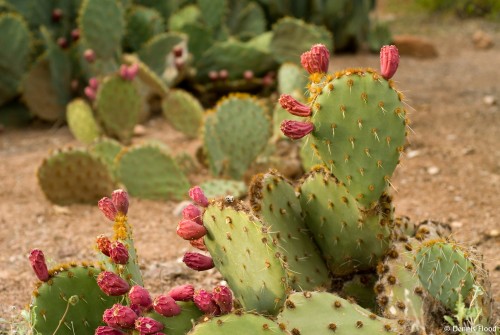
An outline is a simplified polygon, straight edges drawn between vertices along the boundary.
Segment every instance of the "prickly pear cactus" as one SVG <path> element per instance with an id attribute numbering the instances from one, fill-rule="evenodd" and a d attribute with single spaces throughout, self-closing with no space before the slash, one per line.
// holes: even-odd
<path id="1" fill-rule="evenodd" d="M 250 201 L 253 211 L 269 229 L 273 242 L 277 244 L 284 259 L 287 263 L 287 270 L 293 290 L 312 290 L 320 288 L 328 288 L 330 284 L 329 272 L 318 249 L 312 239 L 308 229 L 303 221 L 301 204 L 297 198 L 293 187 L 276 171 L 272 171 L 266 174 L 260 174 L 255 176 L 250 187 Z"/>
<path id="2" fill-rule="evenodd" d="M 214 264 L 228 282 L 234 294 L 245 310 L 252 310 L 266 314 L 276 314 L 285 297 L 288 286 L 287 276 L 279 250 L 272 242 L 272 237 L 268 232 L 268 228 L 261 223 L 239 200 L 229 201 L 218 200 L 211 203 L 206 209 L 203 215 L 203 223 L 208 232 L 204 239 L 206 247 L 213 259 Z"/>
<path id="3" fill-rule="evenodd" d="M 193 95 L 183 90 L 177 89 L 175 90 L 170 90 L 167 94 L 162 104 L 162 108 L 163 114 L 170 123 L 178 130 L 182 132 L 192 139 L 198 136 L 203 120 L 204 109 L 198 100 Z"/>
<path id="4" fill-rule="evenodd" d="M 76 99 L 67 105 L 66 110 L 66 117 L 69 128 L 75 138 L 86 144 L 90 144 L 101 135 L 101 130 L 94 117 L 92 109 L 83 99 Z"/>
<path id="5" fill-rule="evenodd" d="M 231 334 L 252 335 L 284 334 L 286 334 L 277 323 L 261 315 L 249 313 L 239 313 L 230 314 L 210 319 L 195 326 L 192 331 L 187 334 L 192 335 L 209 335 L 216 334 L 227 335 Z"/>
<path id="6" fill-rule="evenodd" d="M 33 298 L 30 305 L 31 317 L 30 322 L 36 334 L 59 334 L 63 335 L 82 334 L 93 334 L 97 327 L 103 325 L 102 317 L 103 311 L 119 301 L 119 297 L 109 297 L 101 291 L 96 281 L 97 276 L 102 270 L 91 265 L 79 265 L 73 263 L 61 265 L 51 271 L 51 278 L 46 282 L 40 282 L 33 293 Z"/>

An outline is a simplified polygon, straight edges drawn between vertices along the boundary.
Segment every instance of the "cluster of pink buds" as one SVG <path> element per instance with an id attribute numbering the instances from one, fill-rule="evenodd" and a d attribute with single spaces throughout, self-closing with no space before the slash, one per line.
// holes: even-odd
<path id="1" fill-rule="evenodd" d="M 208 76 L 211 81 L 219 81 L 217 80 L 223 81 L 227 80 L 229 76 L 229 72 L 225 69 L 223 69 L 219 71 L 209 71 Z"/>
<path id="2" fill-rule="evenodd" d="M 129 257 L 129 253 L 127 248 L 122 242 L 118 241 L 111 242 L 108 237 L 103 235 L 99 235 L 96 240 L 97 247 L 100 252 L 109 257 L 116 264 L 120 264 L 124 265 L 128 263 Z"/>
<path id="3" fill-rule="evenodd" d="M 174 63 L 177 69 L 179 70 L 183 68 L 185 64 L 185 58 L 184 49 L 182 45 L 176 45 L 172 50 L 172 51 L 174 58 Z"/>
<path id="4" fill-rule="evenodd" d="M 139 69 L 139 67 L 138 63 L 131 64 L 133 65 L 128 66 L 124 64 L 121 65 L 119 70 L 119 74 L 122 79 L 126 80 L 133 81 L 138 73 Z"/>
<path id="5" fill-rule="evenodd" d="M 88 86 L 85 87 L 84 92 L 87 97 L 91 100 L 95 100 L 97 93 L 97 92 L 99 85 L 99 81 L 94 77 L 93 77 L 89 79 L 89 81 Z"/>
<path id="6" fill-rule="evenodd" d="M 219 315 L 227 314 L 231 312 L 233 305 L 233 298 L 232 293 L 228 287 L 220 285 L 214 288 L 212 292 L 201 289 L 194 292 L 193 299 L 194 302 L 199 309 L 206 314 Z"/>
<path id="7" fill-rule="evenodd" d="M 110 221 L 114 221 L 116 216 L 119 214 L 124 215 L 128 213 L 129 202 L 128 193 L 121 189 L 113 191 L 111 198 L 105 197 L 98 201 L 98 206 L 101 211 Z"/>

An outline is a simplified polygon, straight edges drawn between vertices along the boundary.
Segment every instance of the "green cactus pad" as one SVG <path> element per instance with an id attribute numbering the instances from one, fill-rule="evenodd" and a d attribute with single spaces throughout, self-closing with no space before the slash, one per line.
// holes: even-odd
<path id="1" fill-rule="evenodd" d="M 171 317 L 165 317 L 155 312 L 147 313 L 144 316 L 152 318 L 162 323 L 164 326 L 163 333 L 170 335 L 184 335 L 188 333 L 193 327 L 203 314 L 196 306 L 193 302 L 186 302 L 180 301 L 175 303 L 181 307 L 182 312 L 179 315 Z"/>
<path id="2" fill-rule="evenodd" d="M 163 114 L 170 123 L 178 130 L 182 132 L 192 139 L 199 135 L 201 125 L 203 120 L 204 110 L 199 101 L 191 94 L 183 90 L 178 89 L 174 90 L 170 90 L 162 103 Z"/>
<path id="3" fill-rule="evenodd" d="M 247 193 L 247 188 L 244 182 L 240 181 L 233 180 L 219 179 L 212 179 L 199 185 L 204 192 L 208 199 L 226 196 L 232 196 L 236 198 L 240 198 L 244 197 Z"/>
<path id="4" fill-rule="evenodd" d="M 66 205 L 74 203 L 87 203 L 94 204 L 101 198 L 110 194 L 116 186 L 110 173 L 105 163 L 85 150 L 68 148 L 70 149 L 59 150 L 53 153 L 48 157 L 44 159 L 37 172 L 38 180 L 42 190 L 48 199 L 52 202 L 59 205 Z"/>
<path id="5" fill-rule="evenodd" d="M 212 172 L 217 175 L 221 173 L 235 179 L 240 179 L 248 169 L 250 165 L 263 150 L 266 146 L 270 135 L 271 125 L 264 107 L 254 98 L 248 95 L 236 94 L 223 99 L 218 102 L 214 115 L 206 119 L 204 134 L 204 144 L 210 164 Z"/>
<path id="6" fill-rule="evenodd" d="M 263 224 L 268 227 L 271 235 L 287 265 L 287 270 L 292 287 L 295 291 L 304 290 L 312 290 L 320 288 L 328 288 L 331 282 L 328 270 L 302 218 L 302 211 L 300 202 L 297 198 L 293 187 L 276 171 L 272 170 L 268 173 L 255 176 L 250 187 L 250 201 L 254 214 L 262 220 Z"/>
<path id="7" fill-rule="evenodd" d="M 229 28 L 232 35 L 236 36 L 242 40 L 247 40 L 265 32 L 267 24 L 265 14 L 261 7 L 255 2 L 246 3 L 246 6 L 240 9 L 239 6 L 233 6 L 232 10 L 228 19 Z"/>
<path id="8" fill-rule="evenodd" d="M 96 277 L 102 270 L 91 266 L 73 265 L 62 265 L 60 269 L 53 273 L 49 281 L 40 284 L 33 294 L 34 296 L 30 305 L 31 317 L 30 323 L 35 333 L 44 335 L 49 334 L 67 335 L 80 334 L 93 334 L 97 327 L 103 325 L 102 316 L 104 310 L 119 302 L 120 297 L 110 297 L 103 293 L 97 284 Z"/>
<path id="9" fill-rule="evenodd" d="M 31 47 L 31 37 L 26 22 L 20 16 L 11 14 L 0 14 L 0 43 L 2 47 L 0 51 L 0 73 L 3 73 L 0 77 L 0 106 L 14 97 L 19 93 L 19 88 L 22 78 L 28 69 L 30 51 Z"/>
<path id="10" fill-rule="evenodd" d="M 455 311 L 459 299 L 466 300 L 475 282 L 475 267 L 473 262 L 469 256 L 470 253 L 455 243 L 442 240 L 429 240 L 416 250 L 415 261 L 417 265 L 417 274 L 421 283 L 433 297 L 439 300 L 445 306 L 450 309 Z"/>
<path id="11" fill-rule="evenodd" d="M 67 105 L 66 116 L 69 128 L 73 135 L 80 141 L 86 144 L 90 144 L 101 135 L 101 130 L 94 117 L 92 109 L 84 99 L 76 99 Z"/>
<path id="12" fill-rule="evenodd" d="M 46 56 L 43 56 L 34 62 L 23 81 L 23 94 L 22 98 L 32 113 L 41 119 L 48 121 L 52 121 L 63 120 L 65 113 L 65 105 L 61 104 L 56 91 L 52 85 L 50 66 Z"/>
<path id="13" fill-rule="evenodd" d="M 227 281 L 234 294 L 245 310 L 251 310 L 266 314 L 275 314 L 284 301 L 288 284 L 287 277 L 278 249 L 272 242 L 272 236 L 267 233 L 267 228 L 255 217 L 249 211 L 242 202 L 236 200 L 230 201 L 217 200 L 212 202 L 206 209 L 203 216 L 203 222 L 208 232 L 204 238 L 205 244 L 213 259 L 215 265 Z"/>
<path id="14" fill-rule="evenodd" d="M 291 294 L 287 299 L 284 307 L 282 311 L 278 316 L 277 322 L 284 328 L 292 334 L 309 335 L 327 335 L 331 334 L 342 335 L 349 335 L 353 334 L 360 335 L 365 334 L 369 335 L 376 334 L 399 334 L 404 331 L 394 320 L 390 320 L 379 317 L 369 311 L 362 308 L 358 305 L 345 300 L 334 294 L 323 292 L 304 292 Z"/>
<path id="15" fill-rule="evenodd" d="M 310 49 L 312 44 L 323 44 L 330 50 L 334 49 L 332 43 L 333 39 L 331 33 L 324 27 L 307 24 L 303 20 L 287 17 L 278 21 L 273 27 L 273 37 L 271 43 L 271 48 L 272 54 L 277 61 L 281 63 L 286 62 L 290 62 L 299 63 L 300 60 L 298 56 Z"/>
<path id="16" fill-rule="evenodd" d="M 197 4 L 199 8 L 204 22 L 210 29 L 214 29 L 221 25 L 223 21 L 225 15 L 228 8 L 227 0 L 196 0 Z"/>
<path id="17" fill-rule="evenodd" d="M 184 26 L 198 22 L 202 19 L 202 15 L 201 11 L 199 7 L 195 5 L 188 5 L 183 7 L 171 15 L 169 19 L 169 31 L 181 31 Z"/>
<path id="18" fill-rule="evenodd" d="M 125 31 L 125 23 L 123 10 L 120 4 L 113 0 L 84 0 L 81 6 L 79 17 L 79 26 L 82 38 L 86 46 L 94 51 L 97 57 L 103 59 L 109 59 L 120 55 L 121 48 L 121 44 Z"/>
<path id="19" fill-rule="evenodd" d="M 108 167 L 108 169 L 114 173 L 115 167 L 115 160 L 118 154 L 123 148 L 121 144 L 117 141 L 112 139 L 106 138 L 101 138 L 96 141 L 89 147 L 89 151 L 96 156 L 102 160 Z"/>
<path id="20" fill-rule="evenodd" d="M 303 102 L 305 99 L 304 95 L 306 91 L 306 87 L 308 82 L 308 74 L 304 69 L 293 63 L 285 63 L 280 66 L 277 76 L 278 82 L 278 90 L 280 94 L 287 94 L 291 95 L 296 99 Z"/>
<path id="21" fill-rule="evenodd" d="M 392 82 L 388 82 L 372 70 L 361 70 L 351 69 L 336 74 L 334 79 L 325 81 L 315 88 L 313 83 L 311 88 L 313 112 L 311 120 L 315 127 L 311 137 L 312 142 L 317 148 L 322 159 L 332 172 L 346 187 L 348 191 L 359 203 L 363 207 L 369 208 L 374 205 L 386 188 L 394 170 L 399 161 L 399 157 L 405 143 L 406 133 L 406 111 L 401 99 L 401 94 L 392 87 Z"/>
<path id="22" fill-rule="evenodd" d="M 143 107 L 141 97 L 137 89 L 131 81 L 125 80 L 116 75 L 106 79 L 100 84 L 95 103 L 96 109 L 96 114 L 98 119 L 101 123 L 106 133 L 110 136 L 115 137 L 121 141 L 129 142 L 133 134 L 134 127 L 138 122 L 139 116 Z"/>
<path id="23" fill-rule="evenodd" d="M 200 60 L 203 55 L 203 53 L 213 45 L 214 41 L 213 31 L 208 27 L 200 22 L 197 22 L 184 25 L 180 31 L 186 35 L 188 40 L 188 48 L 189 53 L 193 56 L 193 60 L 195 63 Z"/>
<path id="24" fill-rule="evenodd" d="M 136 5 L 132 7 L 127 14 L 126 27 L 126 34 L 124 40 L 125 44 L 133 51 L 138 51 L 142 45 L 156 35 L 165 31 L 165 23 L 160 13 L 154 9 Z"/>
<path id="25" fill-rule="evenodd" d="M 150 144 L 139 145 L 124 149 L 119 155 L 117 165 L 117 174 L 118 178 L 126 187 L 130 195 L 149 199 L 166 199 L 183 200 L 189 188 L 189 183 L 186 177 L 179 168 L 174 160 L 165 148 L 157 144 L 149 143 Z"/>
<path id="26" fill-rule="evenodd" d="M 212 334 L 229 335 L 235 334 L 242 335 L 258 335 L 281 334 L 286 334 L 284 331 L 280 329 L 279 325 L 273 321 L 261 315 L 255 314 L 238 312 L 238 313 L 229 314 L 210 319 L 205 322 L 197 324 L 188 335 L 214 335 Z"/>
<path id="27" fill-rule="evenodd" d="M 368 273 L 366 274 L 356 275 L 350 280 L 344 282 L 342 289 L 340 293 L 343 297 L 350 299 L 354 299 L 355 302 L 362 307 L 370 310 L 374 312 L 378 311 L 378 306 L 376 300 L 376 295 L 373 288 L 377 279 L 375 274 Z"/>
<path id="28" fill-rule="evenodd" d="M 392 212 L 386 213 L 386 207 L 390 207 L 390 199 L 381 198 L 380 207 L 364 213 L 358 209 L 357 204 L 344 187 L 333 178 L 326 169 L 318 167 L 313 173 L 306 177 L 300 189 L 300 200 L 305 216 L 305 222 L 311 231 L 323 254 L 329 268 L 335 276 L 342 276 L 358 271 L 373 269 L 379 260 L 384 255 L 390 244 L 390 231 L 389 226 Z"/>
<path id="29" fill-rule="evenodd" d="M 312 169 L 317 165 L 321 165 L 326 168 L 321 158 L 317 152 L 312 145 L 308 142 L 307 138 L 301 146 L 299 153 L 301 161 L 302 166 L 305 171 L 308 171 Z M 289 117 L 288 117 L 285 119 L 294 119 Z"/>

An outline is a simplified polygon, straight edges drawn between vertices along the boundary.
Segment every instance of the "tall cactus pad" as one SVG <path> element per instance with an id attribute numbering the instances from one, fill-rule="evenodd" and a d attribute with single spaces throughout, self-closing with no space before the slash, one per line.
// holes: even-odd
<path id="1" fill-rule="evenodd" d="M 87 47 L 93 50 L 98 58 L 103 59 L 109 59 L 119 56 L 121 49 L 121 42 L 125 32 L 125 23 L 123 10 L 119 2 L 112 0 L 86 0 L 82 3 L 79 18 L 79 25 L 83 40 Z"/>
<path id="2" fill-rule="evenodd" d="M 207 248 L 213 258 L 214 264 L 228 282 L 235 296 L 246 310 L 254 310 L 260 313 L 269 314 L 276 314 L 286 295 L 287 285 L 286 273 L 277 247 L 273 244 L 271 235 L 267 233 L 267 228 L 256 218 L 250 212 L 240 201 L 228 202 L 219 200 L 210 204 L 203 216 L 203 222 L 208 232 L 204 239 Z"/>
<path id="3" fill-rule="evenodd" d="M 55 334 L 62 335 L 85 334 L 93 334 L 97 327 L 103 325 L 102 316 L 104 310 L 111 307 L 114 303 L 118 303 L 119 298 L 106 296 L 97 285 L 96 277 L 102 271 L 92 266 L 71 264 L 73 265 L 62 265 L 53 272 L 49 281 L 40 283 L 38 288 L 33 292 L 33 299 L 30 306 L 31 316 L 31 324 L 36 334 Z"/>
<path id="4" fill-rule="evenodd" d="M 475 274 L 476 269 L 472 261 L 469 257 L 469 252 L 463 249 L 453 242 L 449 243 L 443 240 L 430 240 L 422 245 L 418 250 L 415 257 L 415 261 L 418 265 L 417 270 L 418 277 L 423 286 L 427 289 L 432 296 L 440 301 L 443 305 L 452 310 L 456 310 L 456 306 L 459 299 L 466 301 L 472 288 L 476 281 Z"/>
<path id="5" fill-rule="evenodd" d="M 392 87 L 392 82 L 388 82 L 376 73 L 370 70 L 365 71 L 353 69 L 337 73 L 333 79 L 325 81 L 315 88 L 314 83 L 311 87 L 313 114 L 311 121 L 316 125 L 311 137 L 316 146 L 322 159 L 336 177 L 344 184 L 351 195 L 364 207 L 372 207 L 384 191 L 397 164 L 405 142 L 406 128 L 406 111 L 401 100 L 401 94 Z"/>
<path id="6" fill-rule="evenodd" d="M 0 73 L 3 73 L 0 77 L 0 106 L 17 95 L 21 80 L 28 67 L 31 44 L 31 38 L 26 22 L 19 16 L 8 14 L 2 14 L 0 17 L 0 44 L 2 47 L 0 50 Z"/>
<path id="7" fill-rule="evenodd" d="M 142 102 L 140 94 L 132 82 L 123 79 L 117 75 L 106 79 L 99 87 L 98 93 L 95 101 L 96 107 L 96 114 L 107 134 L 125 142 L 129 142 L 133 134 L 133 130 L 138 121 L 142 106 Z"/>
<path id="8" fill-rule="evenodd" d="M 117 166 L 117 175 L 119 180 L 124 183 L 130 195 L 150 199 L 172 199 L 179 200 L 183 199 L 189 187 L 189 183 L 186 177 L 177 165 L 173 157 L 168 153 L 166 149 L 156 144 L 144 144 L 125 149 L 119 154 Z"/>
<path id="9" fill-rule="evenodd" d="M 293 290 L 313 290 L 320 287 L 328 288 L 330 284 L 329 272 L 302 218 L 302 211 L 300 203 L 295 194 L 294 188 L 276 171 L 271 171 L 270 173 L 257 175 L 253 180 L 250 189 L 250 201 L 253 211 L 269 229 L 271 235 L 278 246 L 279 250 L 287 264 L 287 269 Z"/>
<path id="10" fill-rule="evenodd" d="M 202 122 L 204 110 L 199 101 L 191 94 L 183 90 L 170 90 L 167 95 L 162 104 L 163 114 L 174 127 L 185 134 L 190 138 L 194 138 L 198 136 Z"/>
<path id="11" fill-rule="evenodd" d="M 71 132 L 78 140 L 86 144 L 92 143 L 95 139 L 101 135 L 101 131 L 93 115 L 92 108 L 82 99 L 76 99 L 67 105 L 66 114 L 66 118 Z"/>
<path id="12" fill-rule="evenodd" d="M 181 314 L 171 317 L 165 317 L 155 312 L 147 313 L 144 316 L 152 318 L 160 322 L 164 325 L 164 332 L 169 335 L 184 335 L 188 333 L 193 327 L 193 326 L 197 321 L 203 314 L 196 306 L 193 302 L 187 302 L 179 301 L 175 303 L 180 306 L 182 310 Z"/>
<path id="13" fill-rule="evenodd" d="M 89 203 L 93 204 L 103 197 L 111 193 L 115 187 L 113 179 L 104 162 L 86 151 L 79 149 L 68 149 L 55 152 L 43 161 L 37 172 L 38 180 L 43 192 L 50 201 L 59 205 L 66 205 L 74 203 Z"/>
<path id="14" fill-rule="evenodd" d="M 238 313 L 230 314 L 214 318 L 199 324 L 187 335 L 211 335 L 215 334 L 224 335 L 231 335 L 235 334 L 242 335 L 259 335 L 282 334 L 287 334 L 282 330 L 281 330 L 278 324 L 271 320 L 261 315 L 248 313 L 242 314 L 241 312 Z"/>
<path id="15" fill-rule="evenodd" d="M 380 207 L 364 213 L 358 209 L 356 202 L 342 185 L 337 182 L 325 169 L 319 168 L 306 178 L 300 188 L 300 200 L 305 216 L 305 221 L 322 251 L 327 264 L 334 275 L 341 276 L 357 271 L 372 269 L 385 253 L 389 246 L 390 240 L 390 230 L 388 226 L 391 218 L 390 199 L 381 198 Z"/>
<path id="16" fill-rule="evenodd" d="M 221 173 L 215 167 L 222 166 L 222 175 L 227 175 L 234 179 L 240 179 L 248 169 L 250 165 L 263 150 L 266 146 L 271 133 L 271 123 L 266 113 L 265 109 L 255 98 L 248 95 L 235 94 L 223 99 L 218 103 L 215 111 L 214 120 L 208 124 L 211 129 L 205 129 L 205 146 L 212 171 L 216 174 Z M 207 136 L 217 137 L 208 139 Z"/>
<path id="17" fill-rule="evenodd" d="M 287 298 L 284 309 L 278 316 L 277 322 L 280 324 L 280 328 L 284 328 L 292 334 L 309 335 L 327 335 L 334 334 L 339 335 L 364 334 L 368 335 L 377 334 L 400 334 L 403 330 L 395 321 L 381 318 L 355 304 L 341 298 L 334 294 L 323 292 L 305 292 L 292 294 Z"/>

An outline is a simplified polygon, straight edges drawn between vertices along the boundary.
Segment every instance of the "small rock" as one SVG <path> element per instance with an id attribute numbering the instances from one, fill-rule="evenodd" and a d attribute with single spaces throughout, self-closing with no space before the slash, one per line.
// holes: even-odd
<path id="1" fill-rule="evenodd" d="M 400 55 L 408 56 L 412 56 L 418 58 L 434 58 L 438 56 L 438 53 L 433 43 L 425 39 L 418 36 L 410 35 L 396 35 L 393 39 L 395 44 L 398 49 Z"/>
<path id="2" fill-rule="evenodd" d="M 427 168 L 427 173 L 431 175 L 437 175 L 440 171 L 439 167 L 435 166 L 432 166 Z"/>
<path id="3" fill-rule="evenodd" d="M 484 49 L 489 49 L 494 46 L 492 45 L 494 44 L 491 35 L 482 30 L 478 30 L 473 34 L 472 39 L 473 43 L 476 48 L 479 49 L 486 50 Z"/>
<path id="4" fill-rule="evenodd" d="M 487 232 L 487 236 L 491 238 L 495 238 L 499 236 L 500 236 L 500 231 L 496 229 L 494 229 Z"/>
<path id="5" fill-rule="evenodd" d="M 135 126 L 133 132 L 134 136 L 144 136 L 146 133 L 146 128 L 142 125 L 139 124 Z"/>
<path id="6" fill-rule="evenodd" d="M 475 149 L 471 147 L 467 147 L 462 150 L 462 153 L 464 156 L 473 154 L 475 153 Z"/>
<path id="7" fill-rule="evenodd" d="M 452 221 L 454 222 L 450 222 L 452 223 L 450 224 L 452 228 L 461 228 L 463 225 L 463 223 L 458 221 Z"/>
<path id="8" fill-rule="evenodd" d="M 70 214 L 71 212 L 71 210 L 67 207 L 55 205 L 53 205 L 52 208 L 55 214 L 66 215 Z"/>
<path id="9" fill-rule="evenodd" d="M 183 212 L 184 208 L 193 203 L 191 202 L 186 200 L 181 202 L 174 208 L 173 212 L 174 216 L 179 217 L 182 215 L 182 210 Z"/>
<path id="10" fill-rule="evenodd" d="M 489 106 L 492 106 L 496 104 L 497 102 L 497 100 L 495 96 L 491 95 L 487 95 L 483 97 L 483 103 Z"/>
<path id="11" fill-rule="evenodd" d="M 421 154 L 420 150 L 411 150 L 406 153 L 406 157 L 410 158 L 408 159 L 414 158 L 420 155 Z"/>

